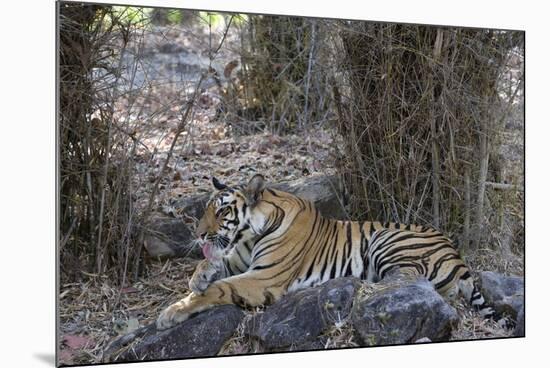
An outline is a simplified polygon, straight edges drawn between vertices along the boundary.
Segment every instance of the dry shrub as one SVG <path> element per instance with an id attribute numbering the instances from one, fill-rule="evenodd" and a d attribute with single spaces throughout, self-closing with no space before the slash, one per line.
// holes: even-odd
<path id="1" fill-rule="evenodd" d="M 249 121 L 262 121 L 261 127 L 278 134 L 283 134 L 296 129 L 311 128 L 314 124 L 326 121 L 330 106 L 330 91 L 326 82 L 327 76 L 322 71 L 323 66 L 318 63 L 320 51 L 324 42 L 325 36 L 324 27 L 316 20 L 294 17 L 266 16 L 250 16 L 247 22 L 240 26 L 241 55 L 238 76 L 239 83 L 228 86 L 225 100 L 227 108 L 227 119 L 246 130 Z"/>
<path id="2" fill-rule="evenodd" d="M 501 180 L 499 160 L 491 159 L 500 147 L 505 121 L 509 116 L 511 104 L 517 102 L 522 90 L 523 34 L 519 32 L 357 22 L 340 22 L 335 24 L 341 35 L 341 65 L 345 73 L 344 83 L 334 82 L 334 90 L 339 119 L 339 130 L 346 139 L 344 162 L 342 168 L 350 194 L 349 201 L 353 214 L 359 218 L 376 218 L 400 222 L 429 224 L 459 238 L 464 246 L 473 241 L 474 247 L 479 247 L 480 241 L 494 240 L 490 234 L 500 237 L 502 221 L 515 222 L 522 228 L 522 219 L 504 208 L 514 205 L 519 213 L 523 212 L 521 199 L 516 195 L 522 184 L 522 167 L 510 178 L 514 181 L 497 187 L 488 185 Z M 509 60 L 513 57 L 520 59 L 515 68 L 520 71 L 508 93 L 502 94 L 504 73 L 510 70 Z M 521 234 L 515 231 L 513 240 L 523 245 Z"/>
<path id="3" fill-rule="evenodd" d="M 203 67 L 204 57 L 185 59 L 174 67 L 164 56 L 170 53 L 180 54 L 179 45 L 189 43 L 191 48 L 208 51 L 210 65 L 214 62 L 224 43 L 229 26 L 223 28 L 220 35 L 204 32 L 203 24 L 198 22 L 200 12 L 180 11 L 168 13 L 178 15 L 171 26 L 158 26 L 151 23 L 156 13 L 150 8 L 127 7 L 64 3 L 59 6 L 60 55 L 59 59 L 60 95 L 59 118 L 60 138 L 60 267 L 63 282 L 78 280 L 84 272 L 98 275 L 107 273 L 121 284 L 125 284 L 129 274 L 135 281 L 144 268 L 143 240 L 146 233 L 154 230 L 151 223 L 162 193 L 174 176 L 173 170 L 184 151 L 193 147 L 193 125 L 199 121 L 196 111 L 201 109 L 201 97 L 209 97 L 202 83 L 211 78 L 212 66 Z"/>
<path id="4" fill-rule="evenodd" d="M 121 277 L 125 274 L 129 258 L 135 257 L 130 246 L 134 218 L 132 204 L 130 179 L 134 165 L 130 157 L 135 144 L 128 135 L 117 130 L 113 123 L 114 102 L 121 92 L 116 87 L 121 75 L 121 60 L 129 39 L 139 25 L 122 11 L 97 5 L 62 3 L 60 7 L 59 30 L 59 81 L 60 213 L 60 264 L 62 277 L 76 277 L 82 271 L 101 273 L 108 269 L 115 269 Z"/>

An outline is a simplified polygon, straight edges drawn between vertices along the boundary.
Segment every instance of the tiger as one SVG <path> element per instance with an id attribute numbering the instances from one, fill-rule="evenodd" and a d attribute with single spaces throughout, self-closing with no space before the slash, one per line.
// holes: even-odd
<path id="1" fill-rule="evenodd" d="M 371 282 L 383 279 L 390 271 L 426 277 L 443 296 L 453 297 L 460 293 L 486 318 L 495 317 L 495 310 L 486 304 L 469 271 L 452 242 L 439 231 L 427 226 L 389 222 L 353 221 L 335 220 L 322 216 L 312 202 L 286 192 L 267 187 L 263 175 L 257 174 L 244 186 L 230 187 L 213 178 L 214 193 L 208 202 L 195 232 L 202 246 L 205 259 L 198 266 L 190 281 L 191 294 L 163 309 L 156 321 L 157 329 L 164 330 L 184 321 L 198 313 L 219 305 L 232 304 L 242 307 L 253 307 L 271 304 L 290 292 L 319 285 L 333 278 L 352 276 Z"/>

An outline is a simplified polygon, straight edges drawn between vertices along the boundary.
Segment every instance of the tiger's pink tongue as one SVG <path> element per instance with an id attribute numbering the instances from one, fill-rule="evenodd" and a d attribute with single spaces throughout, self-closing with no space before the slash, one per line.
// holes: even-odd
<path id="1" fill-rule="evenodd" d="M 202 253 L 206 259 L 210 260 L 213 258 L 212 249 L 212 243 L 208 242 L 205 242 L 202 247 Z"/>

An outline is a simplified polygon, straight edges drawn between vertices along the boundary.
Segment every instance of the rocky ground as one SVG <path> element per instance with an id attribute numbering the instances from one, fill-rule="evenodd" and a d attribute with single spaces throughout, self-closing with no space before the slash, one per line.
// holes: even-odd
<path id="1" fill-rule="evenodd" d="M 125 58 L 127 69 L 123 79 L 125 93 L 121 94 L 116 103 L 114 117 L 122 128 L 116 134 L 129 134 L 136 141 L 134 185 L 137 210 L 144 206 L 172 144 L 191 94 L 197 88 L 201 73 L 206 76 L 201 84 L 192 114 L 183 127 L 183 132 L 177 140 L 167 170 L 160 183 L 160 193 L 154 200 L 159 210 L 169 213 L 169 200 L 211 190 L 210 180 L 213 175 L 230 184 L 245 182 L 255 173 L 260 172 L 270 180 L 279 183 L 309 176 L 333 174 L 334 170 L 338 137 L 334 131 L 320 124 L 306 133 L 277 135 L 266 129 L 265 121 L 245 121 L 234 116 L 229 117 L 220 108 L 221 91 L 233 77 L 239 66 L 227 77 L 223 75 L 225 66 L 238 58 L 235 31 L 229 33 L 219 51 L 211 61 L 208 57 L 211 43 L 215 45 L 220 42 L 222 29 L 213 33 L 211 42 L 205 29 L 198 27 L 192 32 L 185 28 L 161 27 L 157 26 L 143 36 L 143 42 L 132 45 Z M 215 76 L 208 70 L 216 70 Z M 222 88 L 216 82 L 217 78 Z"/>
<path id="2" fill-rule="evenodd" d="M 314 350 L 342 347 L 391 345 L 455 340 L 461 338 L 453 334 L 463 317 L 458 309 L 447 303 L 434 289 L 431 283 L 424 279 L 395 278 L 375 284 L 368 284 L 354 278 L 341 278 L 331 280 L 320 286 L 290 293 L 272 305 L 246 312 L 235 306 L 216 307 L 168 330 L 158 331 L 153 323 L 113 340 L 105 351 L 104 360 L 118 362 L 151 359 L 184 358 L 219 355 L 270 352 Z M 472 326 L 471 333 L 477 333 L 477 338 L 523 336 L 523 280 L 518 277 L 509 277 L 490 272 L 481 274 L 483 288 L 498 311 L 520 321 L 517 328 L 507 330 L 496 326 L 494 322 L 484 322 L 478 327 Z"/>

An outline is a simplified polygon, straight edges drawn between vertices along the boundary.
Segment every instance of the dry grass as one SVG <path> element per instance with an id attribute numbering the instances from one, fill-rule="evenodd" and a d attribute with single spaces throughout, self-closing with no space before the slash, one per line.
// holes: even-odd
<path id="1" fill-rule="evenodd" d="M 357 347 L 361 346 L 357 341 L 356 333 L 353 327 L 349 321 L 344 321 L 341 323 L 335 324 L 331 326 L 326 330 L 322 333 L 321 337 L 324 341 L 324 348 L 327 349 L 342 348 Z"/>
<path id="2" fill-rule="evenodd" d="M 188 260 L 184 263 L 176 260 L 168 260 L 164 262 L 154 262 L 146 266 L 145 276 L 134 283 L 121 288 L 117 286 L 108 275 L 98 276 L 93 274 L 81 273 L 82 282 L 62 284 L 61 289 L 59 311 L 60 315 L 61 357 L 65 357 L 65 364 L 81 364 L 93 362 L 97 363 L 103 360 L 102 354 L 109 341 L 114 337 L 120 334 L 128 333 L 139 327 L 144 326 L 155 321 L 160 311 L 189 292 L 188 283 L 196 264 Z M 86 346 L 76 350 L 70 349 L 64 341 L 66 336 L 86 336 L 90 343 Z"/>
<path id="3" fill-rule="evenodd" d="M 502 327 L 495 321 L 482 318 L 480 314 L 476 312 L 462 299 L 457 299 L 449 303 L 457 310 L 459 318 L 459 325 L 452 331 L 452 335 L 450 341 L 461 340 L 475 340 L 489 338 L 511 337 L 513 331 Z"/>
<path id="4" fill-rule="evenodd" d="M 475 250 L 467 251 L 463 256 L 467 265 L 475 272 L 487 271 L 489 270 L 508 275 L 524 276 L 524 267 L 525 263 L 523 253 L 517 254 L 503 254 L 489 248 L 482 248 Z"/>
<path id="5" fill-rule="evenodd" d="M 234 335 L 232 336 L 220 350 L 218 354 L 220 356 L 224 356 L 242 354 L 249 354 L 262 353 L 263 350 L 258 341 L 245 334 L 245 327 L 252 318 L 257 318 L 258 314 L 263 313 L 263 307 L 259 307 L 252 310 L 245 311 L 245 316 L 235 331 Z"/>

